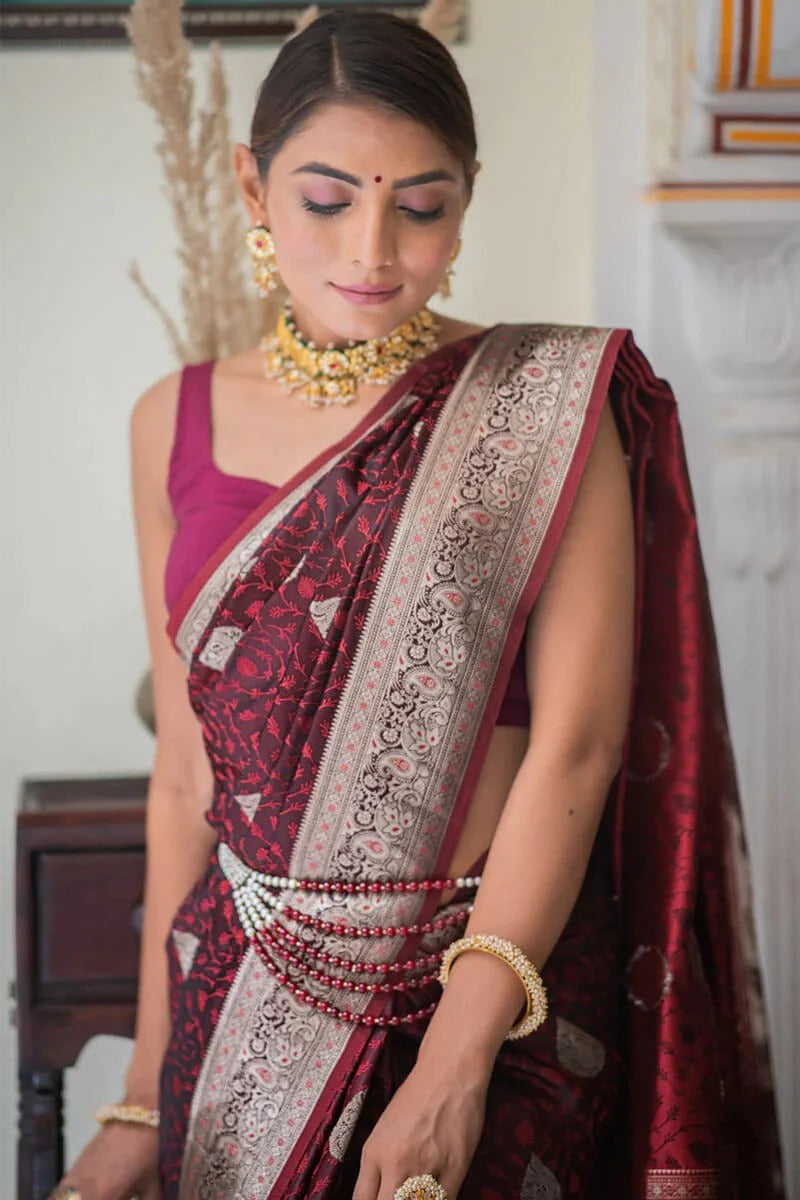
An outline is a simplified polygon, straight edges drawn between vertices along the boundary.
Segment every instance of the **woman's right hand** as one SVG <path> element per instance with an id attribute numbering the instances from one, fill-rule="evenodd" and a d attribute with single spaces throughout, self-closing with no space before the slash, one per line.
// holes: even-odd
<path id="1" fill-rule="evenodd" d="M 158 1131 L 146 1126 L 119 1122 L 108 1122 L 87 1145 L 73 1165 L 65 1174 L 49 1198 L 55 1200 L 64 1189 L 74 1188 L 84 1200 L 132 1200 L 133 1196 L 141 1200 L 160 1200 L 161 1193 L 158 1174 Z"/>

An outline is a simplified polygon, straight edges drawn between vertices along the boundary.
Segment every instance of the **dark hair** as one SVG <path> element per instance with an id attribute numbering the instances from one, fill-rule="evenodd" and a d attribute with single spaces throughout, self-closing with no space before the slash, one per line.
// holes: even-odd
<path id="1" fill-rule="evenodd" d="M 251 148 L 256 157 L 261 178 L 265 178 L 274 155 L 313 111 L 326 102 L 366 102 L 411 117 L 434 131 L 462 163 L 470 192 L 477 151 L 474 117 L 467 89 L 452 55 L 437 38 L 410 21 L 384 12 L 350 12 L 336 9 L 317 18 L 307 28 L 284 44 L 260 89 L 251 126 Z"/>

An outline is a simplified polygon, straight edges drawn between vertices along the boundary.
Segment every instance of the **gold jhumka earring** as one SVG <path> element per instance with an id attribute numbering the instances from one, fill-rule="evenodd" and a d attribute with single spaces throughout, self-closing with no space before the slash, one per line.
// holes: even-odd
<path id="1" fill-rule="evenodd" d="M 451 283 L 454 272 L 454 264 L 460 252 L 462 244 L 461 237 L 459 236 L 450 258 L 448 266 L 437 293 L 443 298 L 449 299 L 452 293 Z"/>
<path id="2" fill-rule="evenodd" d="M 271 231 L 264 226 L 260 225 L 247 230 L 246 243 L 252 259 L 254 268 L 253 280 L 261 296 L 266 297 L 278 287 L 280 281 L 275 256 L 275 246 Z"/>

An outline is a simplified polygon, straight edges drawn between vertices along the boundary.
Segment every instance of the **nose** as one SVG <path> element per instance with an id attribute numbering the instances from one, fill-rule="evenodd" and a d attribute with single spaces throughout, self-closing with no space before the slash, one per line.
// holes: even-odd
<path id="1" fill-rule="evenodd" d="M 390 267 L 396 259 L 396 246 L 392 223 L 385 213 L 377 210 L 364 214 L 354 234 L 354 240 L 352 248 L 353 263 L 365 271 L 376 272 Z"/>

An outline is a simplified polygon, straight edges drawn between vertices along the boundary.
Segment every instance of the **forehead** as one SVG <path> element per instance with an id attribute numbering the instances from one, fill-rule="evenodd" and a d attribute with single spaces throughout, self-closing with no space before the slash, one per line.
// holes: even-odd
<path id="1" fill-rule="evenodd" d="M 421 170 L 446 165 L 452 168 L 457 161 L 437 133 L 424 124 L 403 114 L 364 104 L 329 103 L 315 110 L 287 141 L 277 156 L 289 170 L 302 161 L 321 159 L 346 170 L 346 163 L 355 174 L 383 173 L 412 174 L 412 170 L 405 171 L 404 165 L 419 166 Z"/>

